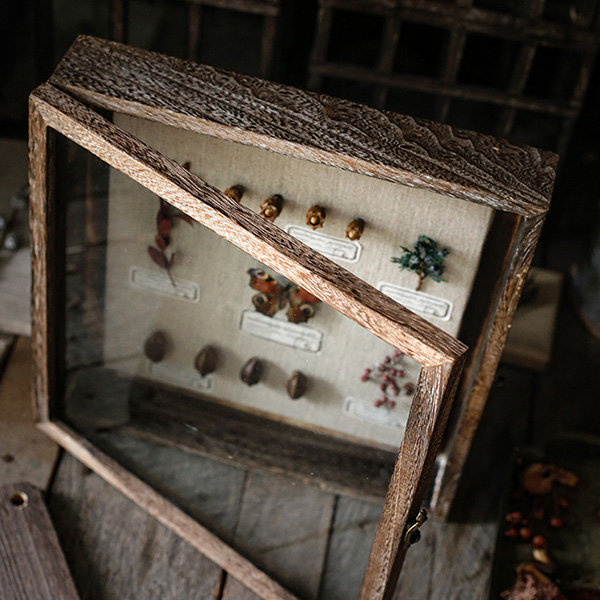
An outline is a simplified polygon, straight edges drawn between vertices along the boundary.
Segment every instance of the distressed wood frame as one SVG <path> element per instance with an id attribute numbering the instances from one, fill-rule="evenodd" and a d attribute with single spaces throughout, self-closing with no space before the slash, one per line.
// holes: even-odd
<path id="1" fill-rule="evenodd" d="M 60 220 L 52 195 L 52 130 L 56 130 L 126 174 L 267 265 L 271 266 L 421 363 L 423 367 L 362 588 L 361 599 L 391 598 L 404 558 L 403 536 L 421 507 L 464 360 L 465 346 L 296 240 L 106 120 L 86 105 L 123 113 L 420 188 L 493 207 L 511 242 L 495 261 L 500 273 L 490 274 L 489 298 L 477 303 L 484 324 L 474 337 L 475 343 L 460 385 L 461 397 L 453 418 L 455 425 L 445 444 L 445 469 L 434 498 L 441 513 L 447 512 L 475 429 L 487 397 L 549 203 L 557 163 L 555 155 L 530 148 L 518 148 L 500 140 L 277 85 L 89 37 L 79 37 L 48 82 L 33 92 L 30 101 L 30 164 L 33 289 L 34 404 L 38 426 L 128 496 L 265 599 L 294 597 L 202 526 L 183 513 L 56 418 L 55 408 L 60 402 L 62 324 L 56 319 L 60 305 Z"/>

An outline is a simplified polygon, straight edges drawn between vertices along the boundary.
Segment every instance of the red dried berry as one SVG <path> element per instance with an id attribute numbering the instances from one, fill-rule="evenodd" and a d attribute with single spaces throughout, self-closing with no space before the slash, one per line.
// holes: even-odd
<path id="1" fill-rule="evenodd" d="M 387 390 L 387 384 L 385 383 L 381 383 L 379 387 L 380 390 L 384 392 Z"/>
<path id="2" fill-rule="evenodd" d="M 360 379 L 361 379 L 361 382 L 367 382 L 368 380 L 368 376 L 366 375 L 362 375 Z"/>
<path id="3" fill-rule="evenodd" d="M 390 356 L 386 356 L 384 359 L 384 363 L 387 364 L 389 364 L 391 362 L 391 358 Z"/>
<path id="4" fill-rule="evenodd" d="M 378 399 L 374 401 L 374 406 L 377 407 L 381 407 L 384 403 L 385 402 L 381 399 Z"/>
<path id="5" fill-rule="evenodd" d="M 519 531 L 519 535 L 522 539 L 526 541 L 530 540 L 533 534 L 531 528 L 527 527 L 521 527 Z"/>
<path id="6" fill-rule="evenodd" d="M 364 371 L 364 375 L 367 376 L 371 374 L 371 369 L 369 368 L 365 368 Z"/>
<path id="7" fill-rule="evenodd" d="M 539 534 L 533 538 L 532 543 L 535 548 L 542 548 L 546 546 L 547 542 L 546 538 L 543 535 Z"/>
<path id="8" fill-rule="evenodd" d="M 396 406 L 396 402 L 393 400 L 388 400 L 388 404 L 390 408 L 394 408 Z"/>
<path id="9" fill-rule="evenodd" d="M 558 517 L 552 517 L 550 520 L 550 526 L 556 529 L 560 529 L 564 526 L 564 522 L 562 518 Z"/>
<path id="10" fill-rule="evenodd" d="M 508 513 L 506 516 L 506 521 L 511 524 L 513 525 L 517 525 L 521 524 L 522 520 L 522 516 L 521 512 L 517 511 L 513 511 L 515 512 Z"/>
<path id="11" fill-rule="evenodd" d="M 395 351 L 394 349 L 393 356 L 396 358 L 398 358 L 402 356 L 403 354 L 401 351 L 396 349 Z"/>
<path id="12" fill-rule="evenodd" d="M 558 498 L 558 503 L 559 507 L 564 508 L 564 509 L 569 508 L 570 504 L 569 500 L 566 497 L 562 496 Z"/>
<path id="13" fill-rule="evenodd" d="M 405 376 L 405 371 L 401 369 L 397 370 L 396 371 L 396 376 L 402 378 L 406 377 Z"/>
<path id="14" fill-rule="evenodd" d="M 504 532 L 505 537 L 514 540 L 518 539 L 519 535 L 519 534 L 516 528 L 512 527 L 511 528 L 507 528 Z"/>
<path id="15" fill-rule="evenodd" d="M 397 385 L 392 385 L 392 391 L 395 396 L 399 395 L 400 390 Z"/>
<path id="16" fill-rule="evenodd" d="M 387 370 L 387 367 L 384 365 L 382 364 L 378 366 L 378 368 L 379 372 L 383 372 Z"/>
<path id="17" fill-rule="evenodd" d="M 406 394 L 411 395 L 414 393 L 415 389 L 414 385 L 412 383 L 408 382 L 404 385 L 404 389 L 406 393 Z"/>

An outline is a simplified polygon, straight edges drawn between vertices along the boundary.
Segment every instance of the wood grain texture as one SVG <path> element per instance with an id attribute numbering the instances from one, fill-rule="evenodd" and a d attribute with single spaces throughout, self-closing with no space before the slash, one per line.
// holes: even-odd
<path id="1" fill-rule="evenodd" d="M 0 488 L 0 593 L 3 600 L 76 600 L 78 596 L 57 538 L 39 490 L 29 484 L 10 484 Z"/>
<path id="2" fill-rule="evenodd" d="M 447 195 L 483 203 L 492 207 L 525 215 L 538 214 L 547 210 L 556 167 L 556 155 L 529 147 L 517 147 L 495 138 L 389 112 L 383 112 L 350 102 L 267 82 L 89 37 L 81 36 L 73 45 L 51 78 L 50 82 L 97 106 L 244 143 L 409 185 L 433 189 Z"/>
<path id="3" fill-rule="evenodd" d="M 295 596 L 288 592 L 214 534 L 160 495 L 149 486 L 106 455 L 77 433 L 64 424 L 53 422 L 40 422 L 38 427 L 91 469 L 95 471 L 118 490 L 156 519 L 201 552 L 214 563 L 243 580 L 247 587 L 266 600 L 296 600 Z"/>
<path id="4" fill-rule="evenodd" d="M 422 370 L 418 386 L 427 390 L 422 404 L 413 403 L 407 423 L 406 432 L 402 442 L 375 539 L 360 594 L 360 600 L 391 599 L 406 553 L 403 539 L 407 529 L 414 521 L 422 505 L 439 448 L 463 365 L 461 361 Z"/>
<path id="5" fill-rule="evenodd" d="M 508 266 L 505 272 L 496 303 L 490 306 L 488 319 L 490 326 L 481 336 L 471 355 L 476 360 L 479 356 L 477 368 L 471 368 L 472 377 L 463 381 L 459 396 L 466 399 L 466 403 L 461 406 L 462 414 L 458 417 L 457 425 L 444 451 L 447 459 L 442 481 L 439 498 L 435 506 L 436 513 L 443 517 L 447 516 L 450 512 L 462 471 L 470 449 L 472 440 L 483 411 L 498 366 L 529 269 L 544 221 L 545 215 L 528 219 L 522 219 L 517 230 Z"/>
<path id="6" fill-rule="evenodd" d="M 181 166 L 148 147 L 134 137 L 115 126 L 76 100 L 47 83 L 32 92 L 32 100 L 48 124 L 138 182 L 232 243 L 298 284 L 387 342 L 426 366 L 433 366 L 458 359 L 467 350 L 463 344 L 403 307 L 360 279 L 230 198 Z"/>
<path id="7" fill-rule="evenodd" d="M 49 494 L 49 508 L 82 599 L 126 600 L 151 599 L 172 600 L 215 600 L 219 598 L 222 570 L 170 530 L 159 523 L 70 455 L 63 455 Z"/>
<path id="8" fill-rule="evenodd" d="M 394 452 L 377 449 L 359 443 L 343 440 L 265 417 L 243 412 L 238 409 L 198 397 L 182 397 L 181 392 L 157 385 L 157 383 L 129 382 L 129 426 L 135 428 L 142 435 L 228 463 L 285 475 L 303 483 L 319 487 L 325 490 L 371 498 L 385 497 L 396 456 Z"/>

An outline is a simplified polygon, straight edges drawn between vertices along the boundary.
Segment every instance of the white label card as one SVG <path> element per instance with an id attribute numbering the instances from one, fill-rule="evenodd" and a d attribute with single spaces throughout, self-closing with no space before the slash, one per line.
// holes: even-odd
<path id="1" fill-rule="evenodd" d="M 331 259 L 341 260 L 353 263 L 357 263 L 360 258 L 362 247 L 358 242 L 342 238 L 332 236 L 313 230 L 309 228 L 296 225 L 287 225 L 284 230 L 289 234 L 307 245 L 316 251 Z"/>
<path id="2" fill-rule="evenodd" d="M 377 407 L 352 397 L 348 397 L 344 399 L 343 413 L 349 416 L 372 423 L 398 429 L 403 429 L 406 424 L 407 415 L 401 408 L 397 407 L 391 409 L 385 406 Z"/>
<path id="3" fill-rule="evenodd" d="M 242 312 L 240 327 L 241 330 L 256 336 L 270 341 L 297 349 L 309 352 L 316 353 L 320 351 L 323 343 L 324 333 L 305 324 L 298 324 L 267 316 L 260 313 L 248 310 Z"/>
<path id="4" fill-rule="evenodd" d="M 173 297 L 191 302 L 198 302 L 200 294 L 199 286 L 194 282 L 177 278 L 174 278 L 174 286 L 168 274 L 136 266 L 132 266 L 130 270 L 130 284 L 136 287 L 158 294 Z"/>
<path id="5" fill-rule="evenodd" d="M 380 291 L 412 311 L 425 317 L 433 317 L 447 322 L 451 317 L 453 305 L 450 301 L 408 288 L 401 287 L 390 283 L 380 282 L 377 287 Z"/>

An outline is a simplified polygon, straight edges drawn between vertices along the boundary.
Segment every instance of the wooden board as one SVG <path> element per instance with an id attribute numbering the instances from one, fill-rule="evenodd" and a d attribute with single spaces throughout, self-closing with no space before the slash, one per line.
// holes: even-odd
<path id="1" fill-rule="evenodd" d="M 10 484 L 0 487 L 0 591 L 3 600 L 76 600 L 78 597 L 60 546 L 42 498 L 41 492 L 30 484 Z"/>
<path id="2" fill-rule="evenodd" d="M 530 275 L 532 283 L 536 290 L 535 295 L 529 303 L 520 306 L 516 312 L 502 358 L 503 362 L 538 371 L 542 371 L 547 368 L 551 360 L 555 328 L 561 293 L 563 274 L 556 272 L 532 267 Z"/>
<path id="3" fill-rule="evenodd" d="M 0 382 L 0 483 L 4 484 L 28 481 L 43 489 L 48 484 L 58 453 L 58 446 L 37 429 L 33 421 L 32 408 L 30 403 L 31 391 L 30 377 L 32 368 L 30 342 L 28 338 L 20 337 L 17 341 L 10 355 Z"/>
<path id="4" fill-rule="evenodd" d="M 5 253 L 0 258 L 0 330 L 17 335 L 29 336 L 31 332 L 30 299 L 31 283 L 31 262 L 29 248 L 23 247 L 12 253 Z"/>

